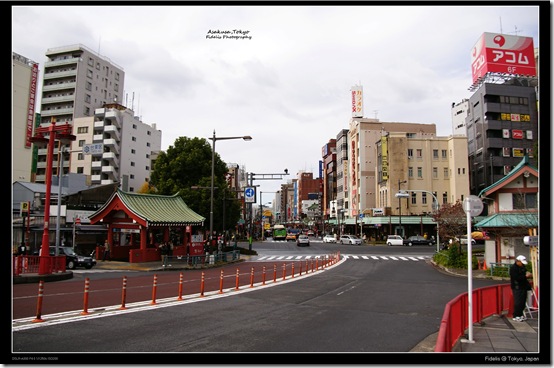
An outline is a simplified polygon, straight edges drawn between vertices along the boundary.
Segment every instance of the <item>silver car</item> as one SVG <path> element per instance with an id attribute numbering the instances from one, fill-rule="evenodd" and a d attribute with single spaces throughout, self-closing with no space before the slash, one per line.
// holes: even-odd
<path id="1" fill-rule="evenodd" d="M 308 235 L 302 234 L 298 236 L 296 240 L 297 246 L 308 246 L 310 245 L 310 241 Z"/>
<path id="2" fill-rule="evenodd" d="M 336 239 L 334 235 L 325 235 L 323 239 L 323 242 L 326 243 L 336 243 Z"/>
<path id="3" fill-rule="evenodd" d="M 362 244 L 362 240 L 358 237 L 354 235 L 341 235 L 339 242 L 341 244 L 345 244 L 360 245 Z"/>

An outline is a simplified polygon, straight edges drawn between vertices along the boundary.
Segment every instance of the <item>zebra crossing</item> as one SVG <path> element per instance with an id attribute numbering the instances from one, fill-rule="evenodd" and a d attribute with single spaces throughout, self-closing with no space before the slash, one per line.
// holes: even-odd
<path id="1" fill-rule="evenodd" d="M 341 254 L 341 258 L 348 260 L 357 260 L 380 261 L 413 261 L 417 262 L 432 259 L 432 256 L 403 256 L 393 255 L 395 256 L 387 255 L 363 255 L 345 254 Z M 318 259 L 323 259 L 326 255 L 269 255 L 265 256 L 260 256 L 255 259 L 250 260 L 253 261 L 258 261 L 262 262 L 275 261 L 303 260 Z"/>

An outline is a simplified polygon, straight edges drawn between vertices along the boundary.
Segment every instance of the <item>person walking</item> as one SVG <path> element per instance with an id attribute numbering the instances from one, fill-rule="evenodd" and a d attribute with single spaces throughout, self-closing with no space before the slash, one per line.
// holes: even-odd
<path id="1" fill-rule="evenodd" d="M 513 294 L 513 320 L 517 322 L 523 322 L 526 318 L 523 313 L 526 303 L 528 291 L 532 289 L 529 283 L 528 278 L 532 277 L 532 274 L 526 270 L 525 266 L 528 263 L 525 256 L 521 255 L 516 257 L 515 263 L 511 266 L 509 271 L 512 294 Z"/>
<path id="2" fill-rule="evenodd" d="M 107 257 L 110 261 L 111 260 L 110 249 L 110 245 L 107 239 L 104 244 L 104 250 L 103 257 L 103 261 L 107 260 L 106 259 Z"/>

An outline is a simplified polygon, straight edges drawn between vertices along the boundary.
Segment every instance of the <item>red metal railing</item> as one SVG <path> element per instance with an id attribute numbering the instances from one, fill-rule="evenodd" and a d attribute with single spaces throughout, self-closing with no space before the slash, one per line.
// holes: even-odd
<path id="1" fill-rule="evenodd" d="M 468 294 L 464 293 L 447 303 L 443 314 L 435 348 L 435 352 L 451 352 L 453 348 L 469 326 L 468 321 Z M 484 319 L 493 315 L 500 315 L 507 311 L 508 317 L 513 314 L 512 292 L 509 284 L 502 284 L 473 290 L 472 295 L 472 299 L 473 303 L 472 308 L 473 323 L 482 321 Z"/>
<path id="2" fill-rule="evenodd" d="M 21 256 L 16 256 L 12 257 L 13 263 L 13 275 L 18 276 L 22 274 L 39 273 L 40 256 L 31 256 L 23 255 Z M 66 271 L 66 259 L 65 255 L 61 256 L 48 256 L 47 268 L 48 274 L 57 273 Z"/>

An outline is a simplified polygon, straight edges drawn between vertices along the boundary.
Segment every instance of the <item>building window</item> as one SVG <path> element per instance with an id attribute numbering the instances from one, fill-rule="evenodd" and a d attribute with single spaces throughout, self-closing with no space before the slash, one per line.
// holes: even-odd
<path id="1" fill-rule="evenodd" d="M 514 193 L 513 196 L 513 210 L 536 209 L 537 207 L 537 193 Z"/>
<path id="2" fill-rule="evenodd" d="M 419 159 L 423 158 L 422 157 L 422 149 L 417 149 L 416 152 L 416 157 Z"/>
<path id="3" fill-rule="evenodd" d="M 132 127 L 133 129 L 137 129 L 137 124 L 133 124 Z"/>
<path id="4" fill-rule="evenodd" d="M 84 134 L 88 133 L 88 127 L 84 126 L 86 127 L 80 127 L 77 129 L 77 133 L 80 134 Z"/>
<path id="5" fill-rule="evenodd" d="M 441 149 L 442 158 L 445 159 L 447 158 L 447 150 L 443 149 L 442 151 Z"/>
<path id="6" fill-rule="evenodd" d="M 148 166 L 145 167 L 146 170 L 150 170 L 150 167 Z"/>
<path id="7" fill-rule="evenodd" d="M 85 143 L 85 140 L 79 140 L 78 143 L 78 147 L 83 147 Z"/>
<path id="8" fill-rule="evenodd" d="M 93 71 L 89 69 L 87 69 L 86 77 L 87 76 L 89 78 L 93 78 Z"/>
<path id="9" fill-rule="evenodd" d="M 417 168 L 418 178 L 422 178 L 423 176 L 422 171 L 422 167 L 419 167 Z"/>
<path id="10" fill-rule="evenodd" d="M 130 174 L 130 179 L 134 179 L 135 178 L 134 174 Z"/>
<path id="11" fill-rule="evenodd" d="M 444 192 L 443 195 L 443 204 L 447 204 L 448 202 L 448 196 L 447 192 Z"/>
<path id="12" fill-rule="evenodd" d="M 150 155 L 148 154 L 146 154 L 146 158 L 149 159 L 150 157 Z"/>
<path id="13" fill-rule="evenodd" d="M 411 204 L 413 205 L 417 204 L 417 193 L 413 192 L 411 194 Z"/>
<path id="14" fill-rule="evenodd" d="M 133 136 L 132 139 L 132 141 L 136 142 L 136 137 Z"/>
<path id="15" fill-rule="evenodd" d="M 88 61 L 88 65 L 90 66 L 94 66 L 94 60 L 91 58 L 89 58 Z"/>
<path id="16" fill-rule="evenodd" d="M 130 192 L 134 192 L 134 187 L 130 187 L 129 190 Z"/>
<path id="17" fill-rule="evenodd" d="M 448 179 L 448 169 L 446 166 L 443 170 L 444 179 Z"/>
<path id="18" fill-rule="evenodd" d="M 83 174 L 84 172 L 84 168 L 82 167 L 77 167 L 77 174 Z"/>
<path id="19" fill-rule="evenodd" d="M 413 149 L 408 149 L 408 157 L 409 159 L 413 158 Z"/>
<path id="20" fill-rule="evenodd" d="M 151 131 L 147 131 L 147 135 L 151 135 Z"/>
<path id="21" fill-rule="evenodd" d="M 78 153 L 77 158 L 79 160 L 84 160 L 84 154 L 82 153 Z"/>
<path id="22" fill-rule="evenodd" d="M 438 169 L 437 167 L 433 167 L 433 178 L 436 179 L 438 178 Z"/>
<path id="23" fill-rule="evenodd" d="M 408 176 L 409 178 L 413 178 L 413 167 L 408 167 Z"/>
<path id="24" fill-rule="evenodd" d="M 438 159 L 439 157 L 438 149 L 433 149 L 433 159 Z"/>
<path id="25" fill-rule="evenodd" d="M 427 204 L 427 193 L 423 192 L 422 195 L 422 204 Z"/>
<path id="26" fill-rule="evenodd" d="M 130 165 L 134 167 L 135 166 L 135 162 L 131 161 Z"/>
<path id="27" fill-rule="evenodd" d="M 147 147 L 150 147 L 150 143 L 148 142 L 146 143 Z"/>
<path id="28" fill-rule="evenodd" d="M 131 149 L 131 153 L 134 154 L 136 153 L 135 149 Z"/>

